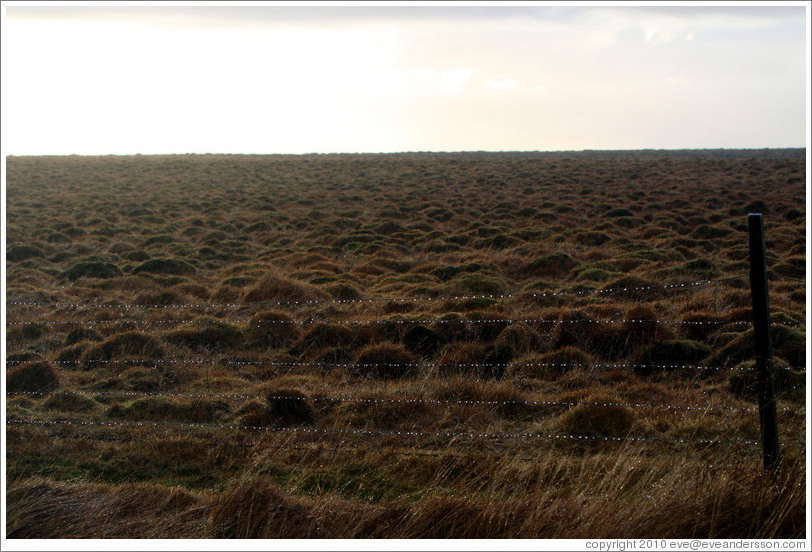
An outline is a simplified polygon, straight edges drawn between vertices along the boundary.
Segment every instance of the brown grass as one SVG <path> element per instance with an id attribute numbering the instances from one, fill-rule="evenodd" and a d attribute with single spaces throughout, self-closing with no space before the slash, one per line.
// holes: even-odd
<path id="1" fill-rule="evenodd" d="M 326 294 L 315 287 L 301 282 L 296 281 L 274 273 L 269 273 L 260 279 L 255 286 L 246 293 L 242 299 L 246 302 L 266 302 L 309 301 L 328 298 Z"/>
<path id="2" fill-rule="evenodd" d="M 776 481 L 752 469 L 730 468 L 697 471 L 688 463 L 674 469 L 673 463 L 641 464 L 641 458 L 633 455 L 602 455 L 574 460 L 549 457 L 532 464 L 509 462 L 502 467 L 506 477 L 479 484 L 474 480 L 454 494 L 432 492 L 415 501 L 394 501 L 374 506 L 359 504 L 332 496 L 297 497 L 259 477 L 243 478 L 221 493 L 198 493 L 156 485 L 107 485 L 31 479 L 10 484 L 9 503 L 15 505 L 8 519 L 8 538 L 65 538 L 91 534 L 97 538 L 155 538 L 170 534 L 183 538 L 497 538 L 662 538 L 664 534 L 674 538 L 805 538 L 804 467 L 790 463 Z M 524 497 L 500 497 L 497 491 L 510 477 L 528 486 Z M 478 487 L 481 497 L 470 494 Z"/>
<path id="3" fill-rule="evenodd" d="M 398 379 L 416 375 L 418 370 L 414 367 L 415 357 L 401 345 L 393 343 L 379 343 L 369 345 L 360 350 L 355 361 L 355 369 L 357 374 L 362 377 L 369 377 L 383 379 Z"/>
<path id="4" fill-rule="evenodd" d="M 805 534 L 805 408 L 806 316 L 803 283 L 806 229 L 803 151 L 503 153 L 283 156 L 8 157 L 7 163 L 7 418 L 69 424 L 8 423 L 6 433 L 8 538 L 804 538 Z M 753 208 L 765 211 L 776 367 L 785 368 L 777 379 L 782 468 L 773 478 L 762 475 L 758 445 L 759 425 L 752 388 L 753 353 L 749 311 L 746 216 Z M 700 286 L 646 288 L 718 277 L 737 277 Z"/>

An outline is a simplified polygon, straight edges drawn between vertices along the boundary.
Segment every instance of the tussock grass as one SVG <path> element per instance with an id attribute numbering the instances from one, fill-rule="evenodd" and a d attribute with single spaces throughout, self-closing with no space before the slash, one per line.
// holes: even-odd
<path id="1" fill-rule="evenodd" d="M 46 392 L 51 391 L 59 387 L 59 378 L 57 372 L 52 365 L 46 362 L 29 362 L 11 369 L 7 372 L 6 379 L 6 392 Z"/>
<path id="2" fill-rule="evenodd" d="M 168 421 L 193 423 L 213 422 L 223 417 L 229 410 L 228 404 L 220 400 L 196 399 L 190 401 L 175 397 L 151 396 L 137 399 L 126 406 L 115 404 L 108 409 L 108 416 L 112 419 L 122 418 L 128 420 Z"/>
<path id="3" fill-rule="evenodd" d="M 10 157 L 7 161 L 8 261 L 7 391 L 49 394 L 7 396 L 7 414 L 21 420 L 73 420 L 97 423 L 7 425 L 8 537 L 257 538 L 489 538 L 804 537 L 804 450 L 806 388 L 803 370 L 776 371 L 783 467 L 773 478 L 762 476 L 758 447 L 738 443 L 760 437 L 753 390 L 750 315 L 745 214 L 754 209 L 766 213 L 772 313 L 775 361 L 781 368 L 805 366 L 804 278 L 806 266 L 803 151 L 507 153 L 281 156 Z M 662 288 L 668 284 L 745 275 L 710 285 Z M 744 368 L 736 371 L 655 368 L 684 364 Z"/>
<path id="4" fill-rule="evenodd" d="M 69 269 L 63 273 L 63 276 L 71 280 L 76 280 L 80 278 L 114 278 L 123 275 L 123 272 L 115 265 L 111 263 L 99 261 L 87 261 L 75 264 Z"/>
<path id="5" fill-rule="evenodd" d="M 437 333 L 421 325 L 416 325 L 408 330 L 403 336 L 402 341 L 405 348 L 414 355 L 425 358 L 432 358 L 441 344 L 441 338 Z"/>
<path id="6" fill-rule="evenodd" d="M 273 423 L 285 425 L 308 425 L 313 423 L 316 417 L 316 413 L 308 397 L 300 391 L 286 388 L 272 387 L 266 390 L 268 403 L 268 415 Z"/>
<path id="7" fill-rule="evenodd" d="M 587 396 L 585 403 L 573 407 L 565 413 L 560 422 L 562 431 L 568 434 L 584 436 L 611 437 L 624 437 L 630 432 L 635 420 L 634 412 L 628 407 L 617 405 L 621 402 L 617 397 L 603 393 L 599 393 Z"/>
<path id="8" fill-rule="evenodd" d="M 805 365 L 806 349 L 806 337 L 805 333 L 790 327 L 774 325 L 770 329 L 773 355 L 785 361 L 791 366 L 797 367 Z M 736 364 L 755 356 L 755 348 L 752 329 L 748 329 L 726 346 L 710 355 L 709 362 Z"/>
<path id="9" fill-rule="evenodd" d="M 289 279 L 273 273 L 269 273 L 260 279 L 257 284 L 246 293 L 243 299 L 247 302 L 302 301 L 309 301 L 321 299 L 326 299 L 327 295 L 317 287 L 304 283 Z"/>
<path id="10" fill-rule="evenodd" d="M 311 351 L 321 351 L 326 348 L 346 348 L 357 344 L 361 336 L 344 325 L 323 323 L 325 324 L 315 324 L 303 334 L 299 348 L 304 353 Z"/>
<path id="11" fill-rule="evenodd" d="M 475 369 L 470 365 L 477 364 L 484 355 L 485 346 L 481 344 L 461 342 L 455 342 L 447 344 L 438 352 L 438 365 L 435 370 L 438 375 L 443 376 L 448 376 L 462 374 L 474 375 Z"/>
<path id="12" fill-rule="evenodd" d="M 179 488 L 160 485 L 114 485 L 58 482 L 34 478 L 9 487 L 9 500 L 15 507 L 7 522 L 7 538 L 74 538 L 92 535 L 96 538 L 160 538 L 164 535 L 171 534 L 188 538 L 198 538 L 206 524 L 198 495 Z"/>
<path id="13" fill-rule="evenodd" d="M 301 329 L 290 315 L 282 311 L 272 310 L 264 310 L 254 315 L 249 322 L 246 333 L 252 344 L 261 347 L 275 349 L 287 347 L 293 344 L 301 338 L 302 333 Z"/>
<path id="14" fill-rule="evenodd" d="M 69 333 L 66 338 L 65 345 L 71 345 L 85 341 L 101 341 L 102 339 L 101 335 L 95 330 L 87 328 L 76 328 Z"/>
<path id="15" fill-rule="evenodd" d="M 258 485 L 252 481 L 246 481 L 233 487 L 224 493 L 222 499 L 213 510 L 207 525 L 207 532 L 215 538 L 247 539 L 252 538 L 317 538 L 321 536 L 311 508 L 294 498 L 269 485 Z"/>
<path id="16" fill-rule="evenodd" d="M 571 257 L 568 253 L 553 253 L 541 256 L 526 265 L 521 269 L 521 273 L 527 277 L 560 277 L 565 275 L 578 265 L 578 262 Z"/>
<path id="17" fill-rule="evenodd" d="M 46 254 L 41 248 L 31 245 L 15 244 L 7 247 L 6 260 L 10 262 L 17 262 L 33 258 L 44 258 Z"/>
<path id="18" fill-rule="evenodd" d="M 53 394 L 44 402 L 43 406 L 48 409 L 71 412 L 84 412 L 92 410 L 99 404 L 91 398 L 72 391 L 64 391 L 62 392 Z"/>
<path id="19" fill-rule="evenodd" d="M 242 329 L 234 325 L 217 320 L 209 319 L 200 319 L 193 322 L 180 329 L 167 333 L 164 337 L 167 342 L 178 345 L 182 345 L 194 349 L 210 349 L 231 350 L 240 346 L 245 341 Z"/>
<path id="20" fill-rule="evenodd" d="M 469 402 L 475 404 L 493 404 L 493 408 L 501 415 L 511 417 L 519 417 L 530 413 L 535 409 L 527 404 L 528 396 L 509 382 L 498 382 L 475 380 L 462 376 L 455 376 L 444 381 L 434 390 L 433 397 L 442 401 L 450 401 Z"/>
<path id="21" fill-rule="evenodd" d="M 163 359 L 166 353 L 165 348 L 159 339 L 148 334 L 136 332 L 124 332 L 112 336 L 86 350 L 83 358 L 85 369 L 91 369 L 97 367 L 97 361 L 106 361 L 130 357 L 141 359 L 148 363 L 150 359 Z"/>
<path id="22" fill-rule="evenodd" d="M 194 266 L 188 262 L 182 259 L 164 258 L 156 259 L 150 259 L 139 265 L 132 270 L 132 274 L 146 273 L 151 274 L 186 275 L 194 274 L 196 270 Z"/>
<path id="23" fill-rule="evenodd" d="M 581 366 L 586 366 L 594 362 L 594 358 L 577 347 L 568 346 L 538 355 L 527 355 L 514 360 L 509 369 L 509 374 L 513 376 L 529 377 L 545 380 L 554 380 L 560 376 Z"/>
<path id="24" fill-rule="evenodd" d="M 495 340 L 495 344 L 505 347 L 510 348 L 515 355 L 528 354 L 541 350 L 544 346 L 544 341 L 540 333 L 526 323 L 510 324 L 501 331 Z"/>
<path id="25" fill-rule="evenodd" d="M 358 376 L 383 379 L 399 379 L 415 375 L 417 370 L 413 365 L 415 361 L 415 357 L 399 344 L 386 342 L 368 345 L 360 350 L 355 360 L 355 371 Z"/>

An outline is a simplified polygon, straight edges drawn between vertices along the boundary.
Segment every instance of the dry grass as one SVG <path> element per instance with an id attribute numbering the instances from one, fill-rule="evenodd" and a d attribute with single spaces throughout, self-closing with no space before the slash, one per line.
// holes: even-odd
<path id="1" fill-rule="evenodd" d="M 788 464 L 776 480 L 765 476 L 752 466 L 730 465 L 723 468 L 699 469 L 693 462 L 649 462 L 626 449 L 619 454 L 575 458 L 547 456 L 531 464 L 507 460 L 496 467 L 504 476 L 464 478 L 445 468 L 454 460 L 418 467 L 435 481 L 456 483 L 451 488 L 426 492 L 414 500 L 395 499 L 373 504 L 349 500 L 342 492 L 298 497 L 268 477 L 248 476 L 234 482 L 223 492 L 196 492 L 161 485 L 133 484 L 114 485 L 60 482 L 35 478 L 10 483 L 8 500 L 14 506 L 8 517 L 8 538 L 160 538 L 169 535 L 179 538 L 529 538 L 694 538 L 804 538 L 805 529 L 805 472 L 802 465 Z M 526 485 L 523 495 L 504 494 L 511 478 Z"/>
<path id="2" fill-rule="evenodd" d="M 600 154 L 461 154 L 8 158 L 7 168 L 7 300 L 46 305 L 8 305 L 6 416 L 16 420 L 68 420 L 83 424 L 7 424 L 8 538 L 487 538 L 806 537 L 804 440 L 806 424 L 804 293 L 806 229 L 803 151 L 725 152 Z M 749 372 L 673 366 L 752 367 L 749 321 L 746 214 L 756 209 L 765 213 L 776 357 L 778 393 L 783 469 L 771 479 L 760 468 L 758 420 Z M 669 289 L 659 284 L 742 276 L 708 285 Z"/>

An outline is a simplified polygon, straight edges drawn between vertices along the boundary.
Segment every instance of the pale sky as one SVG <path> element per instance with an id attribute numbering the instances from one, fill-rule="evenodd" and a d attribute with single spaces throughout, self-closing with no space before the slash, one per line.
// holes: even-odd
<path id="1" fill-rule="evenodd" d="M 262 153 L 638 149 L 805 147 L 808 134 L 808 2 L 737 5 L 638 3 L 631 7 L 550 3 L 421 5 L 417 3 L 348 5 L 208 4 L 157 5 L 149 2 L 37 5 L 30 2 L 3 2 L 2 53 L 2 137 L 4 154 Z"/>

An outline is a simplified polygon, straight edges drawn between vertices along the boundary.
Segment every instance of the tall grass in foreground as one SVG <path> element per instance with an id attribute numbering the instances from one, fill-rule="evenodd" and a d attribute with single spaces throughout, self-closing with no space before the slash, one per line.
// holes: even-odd
<path id="1" fill-rule="evenodd" d="M 119 538 L 661 538 L 805 538 L 805 471 L 802 459 L 789 459 L 775 478 L 764 474 L 753 457 L 743 461 L 739 453 L 713 465 L 686 458 L 645 457 L 628 446 L 609 454 L 580 456 L 548 454 L 535 462 L 507 459 L 487 461 L 487 471 L 439 457 L 438 462 L 421 464 L 426 480 L 440 484 L 435 491 L 430 484 L 422 492 L 374 503 L 345 499 L 339 492 L 307 497 L 291 495 L 261 474 L 262 454 L 257 459 L 257 464 L 222 492 L 206 491 L 198 492 L 151 484 L 116 485 L 58 482 L 36 477 L 11 483 L 8 492 L 8 538 L 67 538 L 74 537 Z M 517 494 L 517 480 L 524 484 L 526 491 Z"/>

